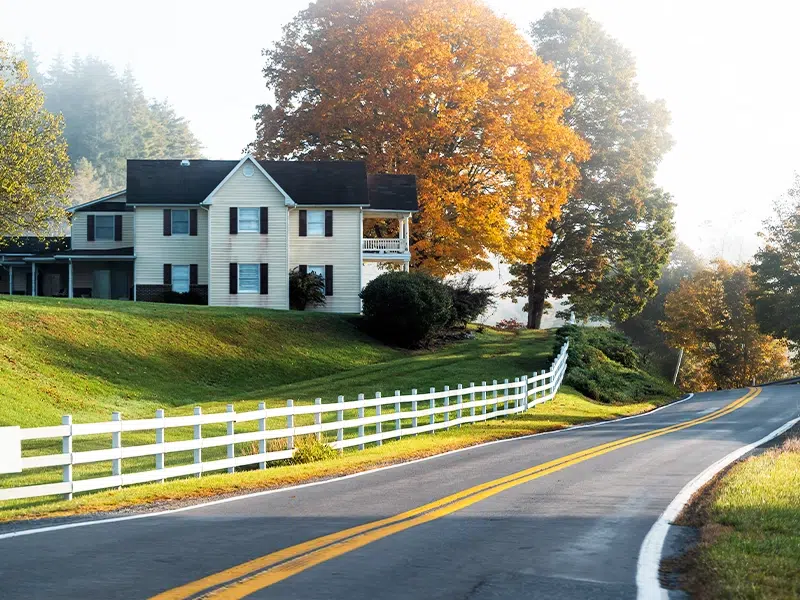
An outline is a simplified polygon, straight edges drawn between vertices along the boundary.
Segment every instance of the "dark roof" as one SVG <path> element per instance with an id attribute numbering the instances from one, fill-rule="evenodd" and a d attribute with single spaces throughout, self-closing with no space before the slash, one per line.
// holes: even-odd
<path id="1" fill-rule="evenodd" d="M 240 161 L 206 160 L 191 160 L 189 167 L 181 167 L 181 160 L 127 160 L 127 190 L 126 199 L 129 204 L 198 204 L 205 199 Z"/>
<path id="2" fill-rule="evenodd" d="M 358 205 L 365 206 L 369 204 L 367 189 L 367 176 L 365 163 L 360 161 L 258 161 L 264 169 L 298 205 Z"/>
<path id="3" fill-rule="evenodd" d="M 133 257 L 134 253 L 134 247 L 125 247 L 123 248 L 99 249 L 75 249 L 63 251 L 56 254 L 56 258 L 64 258 L 78 256 L 128 256 Z"/>
<path id="4" fill-rule="evenodd" d="M 4 238 L 0 239 L 0 255 L 17 254 L 35 255 L 50 254 L 63 251 L 68 250 L 70 246 L 70 238 L 61 236 L 57 237 L 42 237 L 25 236 L 14 238 Z"/>
<path id="5" fill-rule="evenodd" d="M 377 174 L 368 175 L 369 205 L 371 209 L 382 210 L 417 211 L 418 207 L 416 180 L 415 175 Z"/>
<path id="6" fill-rule="evenodd" d="M 370 176 L 372 190 L 368 189 L 368 180 L 365 163 L 361 161 L 257 161 L 297 205 L 352 205 L 392 210 L 417 210 L 415 177 L 400 175 Z M 155 204 L 199 204 L 211 193 L 240 161 L 191 160 L 189 166 L 183 167 L 180 160 L 129 160 L 127 164 L 127 202 L 134 205 Z"/>

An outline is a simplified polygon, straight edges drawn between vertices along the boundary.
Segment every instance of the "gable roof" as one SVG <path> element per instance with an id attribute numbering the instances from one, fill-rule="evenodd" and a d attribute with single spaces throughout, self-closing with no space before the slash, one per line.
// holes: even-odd
<path id="1" fill-rule="evenodd" d="M 62 236 L 45 237 L 25 236 L 14 238 L 0 238 L 0 255 L 40 255 L 49 253 L 62 252 L 68 250 L 70 246 L 70 238 Z"/>
<path id="2" fill-rule="evenodd" d="M 292 202 L 301 206 L 351 206 L 372 207 L 373 200 L 377 208 L 385 210 L 417 210 L 415 177 L 402 175 L 390 175 L 370 176 L 375 178 L 370 185 L 364 161 L 269 161 L 252 159 Z M 211 201 L 210 197 L 233 172 L 239 166 L 251 157 L 247 156 L 238 161 L 222 160 L 191 160 L 189 166 L 181 166 L 180 160 L 127 160 L 127 203 L 134 205 L 191 205 Z"/>
<path id="3" fill-rule="evenodd" d="M 415 175 L 379 174 L 368 175 L 369 208 L 376 210 L 415 211 L 419 210 L 417 192 L 416 179 Z"/>
<path id="4" fill-rule="evenodd" d="M 76 212 L 90 208 L 113 199 L 117 199 L 115 203 L 112 204 L 120 203 L 125 204 L 125 198 L 126 190 L 121 190 L 85 203 L 73 206 L 66 209 L 67 212 Z M 124 205 L 121 209 L 124 210 Z M 92 209 L 96 210 L 97 208 Z"/>

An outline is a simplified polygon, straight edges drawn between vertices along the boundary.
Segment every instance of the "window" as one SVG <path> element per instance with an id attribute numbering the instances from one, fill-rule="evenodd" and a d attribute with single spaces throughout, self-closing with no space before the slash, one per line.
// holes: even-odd
<path id="1" fill-rule="evenodd" d="M 190 265 L 172 265 L 172 291 L 178 293 L 188 293 L 190 290 Z"/>
<path id="2" fill-rule="evenodd" d="M 307 210 L 307 236 L 325 236 L 325 210 Z"/>
<path id="3" fill-rule="evenodd" d="M 260 217 L 259 219 L 260 209 L 257 207 L 253 208 L 239 208 L 238 213 L 238 232 L 253 232 L 258 233 L 260 230 Z"/>
<path id="4" fill-rule="evenodd" d="M 325 266 L 316 266 L 310 265 L 306 268 L 308 273 L 315 273 L 321 278 L 324 283 L 325 279 Z"/>
<path id="5" fill-rule="evenodd" d="M 171 230 L 173 235 L 189 235 L 189 210 L 185 209 L 180 210 L 171 210 L 172 227 Z"/>
<path id="6" fill-rule="evenodd" d="M 114 241 L 115 219 L 114 215 L 95 215 L 95 240 Z"/>
<path id="7" fill-rule="evenodd" d="M 238 293 L 260 293 L 260 287 L 259 264 L 238 264 Z"/>

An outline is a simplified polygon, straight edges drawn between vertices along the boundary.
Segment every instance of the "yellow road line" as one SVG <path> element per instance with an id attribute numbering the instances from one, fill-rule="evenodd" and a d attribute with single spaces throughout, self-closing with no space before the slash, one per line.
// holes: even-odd
<path id="1" fill-rule="evenodd" d="M 614 450 L 704 423 L 721 417 L 743 406 L 758 395 L 761 390 L 752 388 L 743 397 L 712 413 L 692 420 L 610 442 L 541 464 L 470 488 L 397 515 L 310 540 L 260 557 L 155 596 L 152 600 L 174 600 L 190 598 L 199 595 L 225 600 L 244 597 L 316 565 L 398 532 L 445 516 L 506 490 Z"/>

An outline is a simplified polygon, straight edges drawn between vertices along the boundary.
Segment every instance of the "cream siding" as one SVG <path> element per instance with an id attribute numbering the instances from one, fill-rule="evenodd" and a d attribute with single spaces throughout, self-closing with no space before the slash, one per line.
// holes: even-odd
<path id="1" fill-rule="evenodd" d="M 299 236 L 299 208 L 290 210 L 290 270 L 302 264 L 309 265 L 333 265 L 333 295 L 326 297 L 326 306 L 315 309 L 331 312 L 348 313 L 359 313 L 361 309 L 359 296 L 361 281 L 361 236 L 362 216 L 360 208 L 333 208 L 333 224 L 332 237 Z"/>
<path id="2" fill-rule="evenodd" d="M 221 306 L 241 306 L 288 309 L 288 285 L 286 236 L 287 232 L 287 210 L 283 194 L 257 168 L 250 178 L 243 175 L 241 164 L 231 176 L 214 195 L 209 210 L 208 232 L 210 245 L 209 257 L 210 267 L 209 304 Z M 229 294 L 229 267 L 230 263 L 245 264 L 267 263 L 269 267 L 269 293 L 265 295 L 250 293 Z M 229 223 L 230 207 L 257 207 L 268 206 L 269 220 L 269 234 L 247 233 L 230 234 Z"/>
<path id="3" fill-rule="evenodd" d="M 153 207 L 137 206 L 135 211 L 136 243 L 134 252 L 136 256 L 135 275 L 137 285 L 154 285 L 163 284 L 163 264 L 187 265 L 198 264 L 198 285 L 208 285 L 208 212 L 202 207 L 197 207 L 198 213 L 197 236 L 179 235 L 163 236 L 164 207 Z"/>
<path id="4" fill-rule="evenodd" d="M 130 247 L 134 246 L 134 212 L 110 212 L 104 211 L 93 212 L 91 207 L 73 214 L 71 228 L 71 246 L 73 250 L 82 249 L 108 249 Z M 122 241 L 105 240 L 87 241 L 87 218 L 89 214 L 100 215 L 123 215 L 122 236 Z M 118 203 L 125 203 L 125 196 L 112 198 L 107 202 Z"/>

